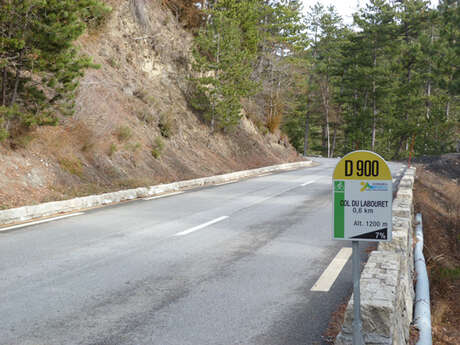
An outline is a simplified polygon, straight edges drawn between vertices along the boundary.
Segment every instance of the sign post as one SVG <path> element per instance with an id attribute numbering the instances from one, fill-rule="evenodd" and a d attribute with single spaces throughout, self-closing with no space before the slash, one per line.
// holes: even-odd
<path id="1" fill-rule="evenodd" d="M 359 241 L 369 241 L 374 242 L 391 241 L 392 217 L 392 177 L 389 167 L 382 157 L 375 153 L 368 151 L 355 151 L 346 155 L 337 163 L 333 175 L 333 240 L 352 240 L 353 304 L 353 345 L 364 345 L 361 329 L 362 329 L 360 310 L 360 264 Z"/>

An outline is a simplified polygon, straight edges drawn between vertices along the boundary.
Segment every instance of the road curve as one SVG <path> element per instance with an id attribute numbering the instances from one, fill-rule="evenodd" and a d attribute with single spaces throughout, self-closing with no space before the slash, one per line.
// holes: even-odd
<path id="1" fill-rule="evenodd" d="M 319 159 L 320 166 L 253 178 L 235 183 L 193 190 L 163 198 L 136 201 L 89 211 L 81 215 L 0 233 L 0 345 L 51 345 L 55 344 L 114 345 L 152 344 L 157 345 L 289 345 L 326 344 L 322 336 L 332 313 L 351 293 L 351 262 L 347 263 L 328 291 L 311 291 L 312 287 L 342 247 L 349 247 L 350 243 L 331 241 L 331 175 L 337 159 Z M 391 164 L 392 171 L 396 171 L 401 165 Z"/>

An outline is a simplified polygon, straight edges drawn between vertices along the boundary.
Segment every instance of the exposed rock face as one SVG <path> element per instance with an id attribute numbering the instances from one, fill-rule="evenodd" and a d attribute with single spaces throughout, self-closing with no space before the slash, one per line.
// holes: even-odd
<path id="1" fill-rule="evenodd" d="M 228 131 L 211 133 L 210 128 L 190 109 L 185 96 L 190 85 L 187 80 L 191 72 L 190 48 L 193 40 L 192 35 L 182 28 L 170 11 L 162 7 L 161 1 L 132 0 L 106 0 L 114 9 L 103 28 L 86 33 L 77 43 L 83 53 L 89 55 L 100 68 L 86 71 L 77 93 L 75 115 L 71 118 L 63 118 L 59 126 L 39 128 L 27 135 L 15 151 L 0 145 L 0 208 L 8 208 L 81 196 L 201 177 L 301 160 L 294 149 L 277 135 L 262 135 L 245 116 L 238 127 Z"/>
<path id="2" fill-rule="evenodd" d="M 412 319 L 414 295 L 413 279 L 414 275 L 413 250 L 413 204 L 412 191 L 415 174 L 415 168 L 409 168 L 401 180 L 397 195 L 393 203 L 393 222 L 392 241 L 379 243 L 378 250 L 372 252 L 361 275 L 360 285 L 361 289 L 361 310 L 363 329 L 364 344 L 373 345 L 403 345 L 408 343 L 409 337 L 409 329 Z M 351 298 L 346 310 L 344 325 L 336 340 L 336 345 L 352 345 L 353 298 Z"/>

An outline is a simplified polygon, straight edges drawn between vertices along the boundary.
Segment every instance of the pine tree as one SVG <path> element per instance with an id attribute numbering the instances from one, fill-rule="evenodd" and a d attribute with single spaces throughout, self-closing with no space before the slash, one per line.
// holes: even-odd
<path id="1" fill-rule="evenodd" d="M 82 76 L 85 68 L 94 67 L 89 58 L 79 54 L 73 43 L 84 31 L 87 25 L 99 22 L 111 10 L 96 0 L 73 1 L 69 0 L 9 0 L 0 2 L 0 47 L 1 93 L 0 122 L 4 135 L 15 125 L 55 124 L 59 113 L 68 114 L 73 108 L 73 94 L 78 84 L 78 78 Z"/>
<path id="2" fill-rule="evenodd" d="M 248 96 L 255 91 L 256 85 L 250 78 L 252 70 L 252 62 L 255 55 L 254 51 L 257 40 L 246 26 L 247 22 L 242 22 L 236 19 L 238 11 L 248 11 L 246 7 L 232 6 L 233 2 L 223 1 L 218 1 L 213 9 L 209 11 L 210 19 L 206 27 L 202 28 L 196 38 L 196 45 L 194 49 L 195 69 L 201 76 L 194 79 L 197 89 L 191 97 L 192 106 L 202 111 L 206 120 L 210 123 L 212 130 L 232 127 L 239 123 L 241 116 L 241 97 Z M 243 18 L 252 18 L 250 15 Z M 244 33 L 242 27 L 246 28 Z"/>
<path id="3" fill-rule="evenodd" d="M 394 157 L 402 157 L 408 154 L 412 142 L 423 128 L 420 124 L 422 123 L 425 109 L 424 95 L 425 77 L 425 70 L 424 57 L 420 40 L 423 31 L 427 29 L 429 12 L 428 3 L 422 0 L 402 0 L 398 6 L 398 14 L 400 22 L 400 48 L 398 68 L 398 82 L 397 91 L 398 95 L 397 102 L 398 111 L 395 115 L 395 126 L 394 136 L 396 140 L 396 144 Z"/>
<path id="4" fill-rule="evenodd" d="M 388 152 L 388 145 L 389 130 L 388 121 L 393 115 L 394 89 L 392 66 L 397 50 L 395 12 L 389 4 L 382 0 L 372 0 L 354 16 L 354 21 L 359 30 L 348 33 L 348 39 L 343 47 L 341 66 L 343 73 L 341 83 L 342 90 L 339 100 L 344 110 L 346 141 L 346 150 L 352 150 L 357 148 L 375 150 L 381 153 Z"/>
<path id="5" fill-rule="evenodd" d="M 324 118 L 322 122 L 322 139 L 323 152 L 327 157 L 331 157 L 334 151 L 337 133 L 338 121 L 338 108 L 334 101 L 337 88 L 338 63 L 341 58 L 341 45 L 345 34 L 341 17 L 336 12 L 335 8 L 331 6 L 326 9 L 319 2 L 312 9 L 307 19 L 307 27 L 311 36 L 311 45 L 310 49 L 312 56 L 312 78 L 311 82 L 316 85 L 317 95 L 317 99 L 321 105 Z M 331 138 L 331 123 L 333 128 L 332 141 Z"/>
<path id="6" fill-rule="evenodd" d="M 263 89 L 261 93 L 256 96 L 264 99 L 264 114 L 268 129 L 272 132 L 276 131 L 286 113 L 293 110 L 292 88 L 296 86 L 294 86 L 293 64 L 294 54 L 302 40 L 303 34 L 302 35 L 303 25 L 301 22 L 301 5 L 299 1 L 291 0 L 286 1 L 274 2 L 271 6 L 267 6 L 265 15 L 263 21 L 263 38 L 261 50 L 261 55 L 258 66 L 259 73 L 259 77 L 262 81 Z"/>

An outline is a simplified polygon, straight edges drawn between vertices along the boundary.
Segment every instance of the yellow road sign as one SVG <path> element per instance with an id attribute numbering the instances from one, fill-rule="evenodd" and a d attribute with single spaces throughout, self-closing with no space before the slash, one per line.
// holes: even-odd
<path id="1" fill-rule="evenodd" d="M 390 170 L 384 159 L 377 154 L 369 151 L 354 151 L 344 156 L 336 166 L 333 175 L 333 239 L 342 240 L 375 241 L 390 241 L 392 224 L 392 178 Z"/>

